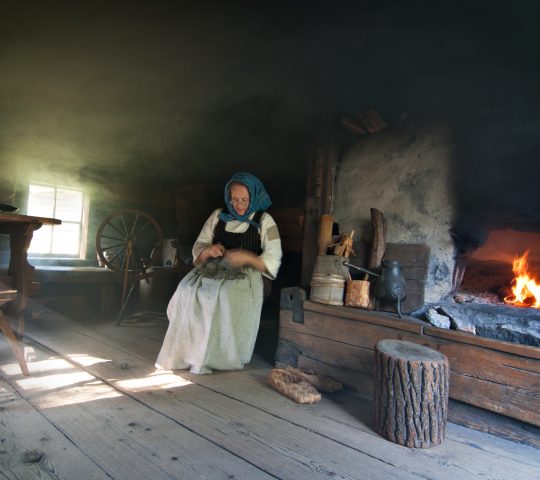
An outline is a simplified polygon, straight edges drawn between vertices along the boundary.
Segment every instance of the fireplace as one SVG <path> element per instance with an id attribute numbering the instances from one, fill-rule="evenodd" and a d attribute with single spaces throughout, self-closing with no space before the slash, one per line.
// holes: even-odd
<path id="1" fill-rule="evenodd" d="M 539 167 L 531 167 L 534 151 L 511 152 L 506 148 L 494 148 L 501 139 L 474 138 L 471 132 L 462 133 L 442 125 L 409 125 L 399 125 L 393 130 L 364 138 L 345 153 L 338 166 L 335 184 L 336 193 L 334 215 L 343 231 L 356 230 L 359 243 L 369 244 L 371 232 L 370 206 L 383 211 L 387 222 L 387 243 L 426 245 L 431 251 L 424 285 L 424 306 L 412 315 L 424 320 L 429 319 L 439 327 L 452 328 L 493 338 L 536 346 L 540 345 L 539 328 L 539 309 L 504 304 L 504 297 L 510 295 L 513 257 L 529 249 L 529 267 L 539 273 L 540 253 L 536 250 L 540 244 L 540 214 L 535 207 L 536 188 L 530 178 Z M 524 168 L 508 170 L 504 161 Z M 508 330 L 508 323 L 515 323 L 515 328 Z"/>
<path id="2" fill-rule="evenodd" d="M 364 137 L 345 153 L 336 166 L 333 215 L 343 233 L 355 230 L 355 250 L 370 244 L 372 231 L 370 207 L 382 211 L 387 222 L 386 246 L 404 245 L 426 247 L 427 261 L 421 270 L 424 275 L 417 283 L 423 288 L 422 305 L 401 320 L 396 314 L 320 304 L 306 300 L 305 293 L 282 293 L 280 332 L 276 361 L 322 371 L 339 378 L 346 384 L 370 394 L 373 350 L 377 340 L 387 338 L 407 339 L 440 350 L 448 356 L 451 370 L 450 397 L 455 401 L 540 426 L 540 350 L 533 334 L 540 326 L 540 309 L 505 305 L 502 300 L 513 276 L 511 263 L 514 255 L 524 253 L 521 247 L 502 253 L 500 247 L 496 259 L 483 258 L 499 231 L 540 232 L 540 218 L 536 198 L 540 151 L 528 150 L 524 142 L 517 153 L 501 144 L 506 136 L 475 138 L 473 129 L 462 129 L 463 137 L 447 125 L 425 124 L 414 126 L 402 124 L 389 131 Z M 447 329 L 425 322 L 429 310 L 446 317 Z M 512 331 L 502 327 L 507 321 L 498 321 L 504 315 L 517 317 L 517 327 Z M 538 254 L 530 250 L 531 268 L 536 268 Z M 506 164 L 529 167 L 509 172 Z M 466 413 L 470 426 L 481 424 Z M 538 244 L 536 238 L 526 242 L 529 249 Z M 352 257 L 351 262 L 364 266 L 363 259 Z M 475 292 L 469 290 L 474 276 L 476 280 Z M 491 336 L 494 329 L 499 338 L 486 338 L 482 335 Z M 485 321 L 473 325 L 471 320 L 481 318 Z"/>
<path id="3" fill-rule="evenodd" d="M 521 232 L 510 229 L 490 231 L 485 242 L 480 248 L 470 252 L 465 252 L 457 259 L 454 275 L 454 294 L 447 302 L 429 310 L 427 316 L 429 321 L 438 326 L 448 326 L 452 325 L 454 329 L 469 332 L 486 337 L 540 347 L 540 234 L 535 232 Z"/>
<path id="4" fill-rule="evenodd" d="M 466 296 L 475 297 L 480 303 L 505 304 L 512 304 L 519 307 L 540 307 L 540 300 L 535 300 L 539 287 L 533 284 L 538 284 L 540 276 L 540 233 L 532 232 L 522 232 L 509 229 L 495 230 L 489 233 L 486 242 L 479 248 L 469 253 L 461 264 L 462 271 L 455 276 L 461 279 L 460 285 L 456 285 L 455 290 Z M 522 282 L 516 285 L 516 276 L 521 274 L 528 277 L 529 282 Z M 512 292 L 512 285 L 517 287 L 518 292 Z"/>

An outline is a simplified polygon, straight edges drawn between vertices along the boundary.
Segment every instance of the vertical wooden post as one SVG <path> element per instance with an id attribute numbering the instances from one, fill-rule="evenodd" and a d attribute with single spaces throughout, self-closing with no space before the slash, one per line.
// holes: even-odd
<path id="1" fill-rule="evenodd" d="M 327 145 L 315 147 L 309 164 L 306 193 L 303 248 L 301 285 L 308 289 L 318 251 L 318 244 L 319 220 L 323 214 L 331 215 L 333 210 L 334 192 L 334 181 L 337 159 L 337 149 L 332 141 Z"/>

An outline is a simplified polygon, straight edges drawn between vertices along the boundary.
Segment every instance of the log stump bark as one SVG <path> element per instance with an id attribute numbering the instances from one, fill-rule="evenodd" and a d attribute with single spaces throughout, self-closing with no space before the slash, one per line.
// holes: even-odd
<path id="1" fill-rule="evenodd" d="M 378 433 L 392 442 L 412 448 L 428 448 L 439 444 L 444 440 L 447 418 L 449 379 L 449 368 L 447 356 L 437 351 L 411 342 L 397 340 L 380 340 L 375 347 L 374 386 L 374 405 L 375 427 Z"/>

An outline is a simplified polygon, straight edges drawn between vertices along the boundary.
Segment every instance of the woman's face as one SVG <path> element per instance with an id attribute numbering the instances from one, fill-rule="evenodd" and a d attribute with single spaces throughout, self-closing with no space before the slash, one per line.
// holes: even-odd
<path id="1" fill-rule="evenodd" d="M 246 186 L 242 185 L 235 184 L 230 187 L 230 197 L 231 203 L 233 207 L 237 214 L 241 216 L 245 214 L 249 207 L 250 200 L 250 196 L 249 191 Z"/>

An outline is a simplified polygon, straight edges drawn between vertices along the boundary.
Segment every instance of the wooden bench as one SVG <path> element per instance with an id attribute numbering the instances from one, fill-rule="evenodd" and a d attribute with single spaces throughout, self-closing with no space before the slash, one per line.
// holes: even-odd
<path id="1" fill-rule="evenodd" d="M 79 297 L 84 299 L 85 304 L 95 306 L 97 311 L 104 313 L 111 312 L 120 308 L 120 292 L 123 280 L 123 273 L 100 267 L 79 267 L 57 266 L 37 266 L 32 278 L 40 284 L 40 292 L 39 296 L 43 299 L 52 297 L 57 298 Z"/>

